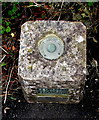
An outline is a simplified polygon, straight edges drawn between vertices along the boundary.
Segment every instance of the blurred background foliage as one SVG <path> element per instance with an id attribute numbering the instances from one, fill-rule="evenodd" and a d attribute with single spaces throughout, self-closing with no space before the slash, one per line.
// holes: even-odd
<path id="1" fill-rule="evenodd" d="M 15 2 L 11 3 L 9 2 L 6 2 L 2 3 L 2 19 L 0 19 L 0 24 L 1 24 L 0 28 L 0 32 L 2 35 L 2 47 L 0 47 L 1 50 L 2 48 L 2 58 L 0 62 L 0 66 L 2 67 L 2 89 L 3 91 L 1 96 L 3 96 L 3 100 L 7 99 L 8 100 L 24 101 L 23 95 L 21 89 L 20 83 L 18 81 L 17 71 L 18 65 L 19 45 L 20 34 L 20 30 L 21 26 L 24 22 L 32 20 L 32 21 L 39 20 L 57 20 L 74 21 L 78 21 L 83 22 L 84 26 L 85 24 L 87 28 L 87 64 L 88 72 L 85 89 L 85 99 L 89 100 L 88 103 L 92 103 L 94 102 L 97 104 L 99 101 L 99 87 L 98 89 L 99 83 L 99 37 L 98 39 L 99 33 L 99 2 L 90 2 L 84 3 L 80 2 L 72 3 L 48 3 L 38 2 L 40 3 L 24 2 Z"/>

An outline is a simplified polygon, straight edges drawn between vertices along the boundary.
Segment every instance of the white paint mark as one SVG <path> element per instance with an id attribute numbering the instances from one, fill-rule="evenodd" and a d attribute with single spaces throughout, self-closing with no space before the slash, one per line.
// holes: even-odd
<path id="1" fill-rule="evenodd" d="M 80 36 L 75 40 L 79 42 L 79 43 L 84 41 L 84 38 L 81 36 Z"/>

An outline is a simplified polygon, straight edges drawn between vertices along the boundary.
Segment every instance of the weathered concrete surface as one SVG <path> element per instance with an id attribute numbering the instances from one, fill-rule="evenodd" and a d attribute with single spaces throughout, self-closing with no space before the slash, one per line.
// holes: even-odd
<path id="1" fill-rule="evenodd" d="M 41 99 L 41 97 L 36 97 L 36 89 L 39 88 L 55 88 L 68 89 L 69 92 L 66 99 L 66 103 L 74 103 L 79 102 L 83 95 L 83 88 L 85 83 L 86 71 L 86 27 L 80 22 L 76 22 L 56 21 L 38 21 L 32 22 L 34 21 L 29 21 L 25 23 L 24 23 L 21 28 L 20 44 L 19 59 L 18 69 L 18 73 L 20 80 L 25 96 L 28 102 L 34 102 L 36 98 L 39 102 L 39 98 Z M 54 34 L 56 35 L 63 40 L 64 44 L 64 52 L 58 59 L 54 60 L 48 60 L 43 57 L 40 53 L 38 47 L 38 41 L 39 41 L 49 34 Z"/>

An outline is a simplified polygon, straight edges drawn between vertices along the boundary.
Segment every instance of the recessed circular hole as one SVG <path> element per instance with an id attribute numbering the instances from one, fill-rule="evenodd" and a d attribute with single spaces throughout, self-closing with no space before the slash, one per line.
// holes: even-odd
<path id="1" fill-rule="evenodd" d="M 60 53 L 57 54 L 60 55 Z"/>
<path id="2" fill-rule="evenodd" d="M 71 38 L 67 38 L 67 42 L 68 44 L 71 40 Z"/>

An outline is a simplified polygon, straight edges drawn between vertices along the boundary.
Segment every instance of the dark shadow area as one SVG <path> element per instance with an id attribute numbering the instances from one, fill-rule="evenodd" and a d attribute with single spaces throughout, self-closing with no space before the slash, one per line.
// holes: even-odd
<path id="1" fill-rule="evenodd" d="M 12 101 L 8 102 L 7 106 L 11 108 L 11 110 L 9 110 L 8 109 L 7 114 L 4 115 L 4 119 L 11 120 L 11 118 L 15 119 L 16 120 L 21 120 L 19 119 L 25 120 L 34 119 L 38 120 L 39 119 L 52 119 L 50 120 L 54 119 L 58 119 L 60 120 L 64 119 L 68 120 L 75 119 L 83 120 L 87 119 L 91 120 L 89 119 L 97 120 L 99 119 L 99 115 L 96 111 L 96 108 L 92 107 L 92 104 L 91 106 L 89 102 L 87 105 L 77 104 L 71 104 L 73 105 L 69 104 L 68 105 L 64 104 L 57 104 L 47 103 L 49 104 L 42 103 L 38 103 L 30 104 L 26 102 L 21 103 L 15 102 L 10 102 Z"/>

